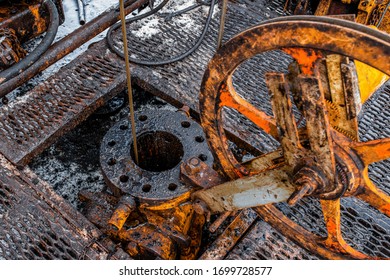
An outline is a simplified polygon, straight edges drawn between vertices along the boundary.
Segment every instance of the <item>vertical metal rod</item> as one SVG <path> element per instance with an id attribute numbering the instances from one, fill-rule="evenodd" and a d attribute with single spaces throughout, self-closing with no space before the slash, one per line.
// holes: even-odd
<path id="1" fill-rule="evenodd" d="M 218 35 L 217 46 L 217 50 L 221 47 L 222 43 L 223 36 L 224 32 L 225 21 L 227 10 L 227 1 L 229 0 L 222 0 L 222 5 L 220 21 L 220 26 Z"/>
<path id="2" fill-rule="evenodd" d="M 85 4 L 84 0 L 76 0 L 78 8 L 78 13 L 79 21 L 80 25 L 84 25 L 86 22 L 86 17 Z"/>
<path id="3" fill-rule="evenodd" d="M 120 15 L 122 26 L 123 44 L 125 60 L 126 68 L 126 72 L 127 84 L 128 94 L 130 113 L 131 128 L 132 132 L 133 144 L 134 149 L 135 163 L 137 164 L 139 163 L 138 158 L 138 148 L 137 144 L 136 131 L 134 113 L 134 107 L 132 90 L 131 79 L 130 65 L 129 61 L 128 46 L 127 40 L 126 25 L 124 5 L 124 0 L 120 0 Z"/>

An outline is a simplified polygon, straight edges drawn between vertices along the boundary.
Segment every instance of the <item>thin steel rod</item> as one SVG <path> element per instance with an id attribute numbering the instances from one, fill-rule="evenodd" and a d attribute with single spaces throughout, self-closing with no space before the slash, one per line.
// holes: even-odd
<path id="1" fill-rule="evenodd" d="M 84 25 L 86 22 L 86 18 L 85 1 L 83 0 L 76 0 L 78 8 L 78 13 L 79 21 L 80 25 Z"/>
<path id="2" fill-rule="evenodd" d="M 229 0 L 222 0 L 222 5 L 220 21 L 219 31 L 218 36 L 217 45 L 217 49 L 219 49 L 221 47 L 222 43 L 222 41 L 224 33 L 225 22 L 227 10 L 227 1 Z"/>
<path id="3" fill-rule="evenodd" d="M 138 150 L 136 132 L 134 113 L 133 95 L 132 90 L 131 80 L 130 63 L 129 63 L 128 44 L 127 39 L 126 24 L 124 6 L 124 0 L 120 0 L 120 16 L 122 25 L 123 45 L 124 57 L 125 55 L 126 74 L 128 94 L 130 113 L 131 128 L 132 132 L 133 144 L 135 160 L 135 162 L 138 166 L 139 163 L 138 158 Z"/>

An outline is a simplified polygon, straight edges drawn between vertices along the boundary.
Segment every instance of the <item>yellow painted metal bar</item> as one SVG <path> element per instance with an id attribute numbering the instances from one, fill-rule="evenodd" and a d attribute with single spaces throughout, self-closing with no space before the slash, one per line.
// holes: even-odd
<path id="1" fill-rule="evenodd" d="M 358 77 L 361 99 L 362 104 L 364 104 L 374 92 L 380 88 L 390 77 L 380 71 L 365 64 L 361 62 L 355 60 L 356 69 Z"/>
<path id="2" fill-rule="evenodd" d="M 359 61 L 355 60 L 355 63 L 359 84 L 361 99 L 362 104 L 364 104 L 376 90 L 378 90 L 390 77 L 382 72 Z M 379 29 L 375 26 L 369 26 L 374 29 Z"/>

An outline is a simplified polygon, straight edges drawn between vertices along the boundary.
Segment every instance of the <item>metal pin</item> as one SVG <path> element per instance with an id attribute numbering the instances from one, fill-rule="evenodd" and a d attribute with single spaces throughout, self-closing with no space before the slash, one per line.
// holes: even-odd
<path id="1" fill-rule="evenodd" d="M 77 0 L 78 12 L 79 21 L 80 25 L 84 25 L 86 22 L 86 12 L 85 7 L 86 5 L 84 0 Z"/>
<path id="2" fill-rule="evenodd" d="M 222 0 L 222 5 L 220 21 L 220 26 L 218 35 L 217 46 L 217 50 L 221 47 L 222 43 L 223 36 L 224 32 L 225 21 L 227 10 L 227 0 Z"/>
<path id="3" fill-rule="evenodd" d="M 287 203 L 291 206 L 292 206 L 296 205 L 298 201 L 299 201 L 305 196 L 311 193 L 313 189 L 313 187 L 308 183 L 306 183 L 301 186 L 288 198 Z"/>
<path id="4" fill-rule="evenodd" d="M 376 25 L 377 28 L 379 28 L 382 23 L 383 19 L 384 19 L 386 14 L 387 14 L 387 12 L 390 7 L 390 2 L 389 2 L 382 13 L 381 17 L 378 21 Z"/>
<path id="5" fill-rule="evenodd" d="M 228 211 L 223 213 L 209 226 L 209 230 L 211 233 L 215 233 L 216 231 L 222 224 L 230 215 L 233 215 L 237 212 L 233 211 Z"/>
<path id="6" fill-rule="evenodd" d="M 139 165 L 138 154 L 138 148 L 137 144 L 136 131 L 134 113 L 133 95 L 132 93 L 131 76 L 129 59 L 128 50 L 127 39 L 126 26 L 124 6 L 124 0 L 120 0 L 120 15 L 122 26 L 123 43 L 125 60 L 126 68 L 126 74 L 127 82 L 128 94 L 130 113 L 130 118 L 132 131 L 133 145 L 134 149 L 135 163 Z"/>

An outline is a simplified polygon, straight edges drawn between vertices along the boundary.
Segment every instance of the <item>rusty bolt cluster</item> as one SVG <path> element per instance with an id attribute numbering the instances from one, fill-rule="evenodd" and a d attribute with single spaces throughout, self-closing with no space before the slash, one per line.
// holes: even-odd
<path id="1" fill-rule="evenodd" d="M 193 175 L 201 171 L 201 161 L 198 159 L 200 158 L 192 157 L 184 164 L 185 171 L 186 171 L 188 175 Z"/>
<path id="2" fill-rule="evenodd" d="M 327 185 L 325 177 L 321 172 L 314 167 L 305 166 L 300 169 L 295 174 L 293 179 L 297 189 L 290 197 L 287 202 L 290 205 L 294 205 L 301 199 L 305 196 L 312 194 L 315 191 L 319 191 L 325 188 Z"/>
<path id="3" fill-rule="evenodd" d="M 15 34 L 15 31 L 11 29 L 0 29 L 0 67 L 6 68 L 16 63 L 26 55 L 26 51 L 22 48 L 18 39 Z"/>

